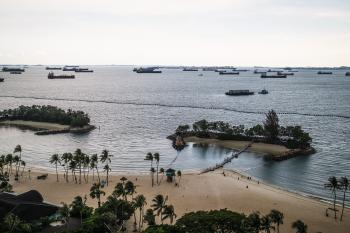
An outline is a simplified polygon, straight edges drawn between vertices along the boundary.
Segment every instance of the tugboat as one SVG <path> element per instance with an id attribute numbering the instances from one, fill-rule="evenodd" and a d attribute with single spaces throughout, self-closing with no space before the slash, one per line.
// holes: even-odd
<path id="1" fill-rule="evenodd" d="M 350 72 L 346 72 L 345 75 L 346 76 L 350 76 Z"/>
<path id="2" fill-rule="evenodd" d="M 262 74 L 261 77 L 262 78 L 287 78 L 287 75 L 283 74 L 283 75 L 276 74 L 278 75 L 268 75 L 265 73 L 266 74 Z"/>
<path id="3" fill-rule="evenodd" d="M 259 92 L 257 93 L 260 94 L 268 94 L 268 91 L 265 89 L 264 89 Z"/>
<path id="4" fill-rule="evenodd" d="M 334 73 L 327 71 L 318 71 L 318 73 L 316 74 L 321 75 L 330 75 Z"/>
<path id="5" fill-rule="evenodd" d="M 239 72 L 233 71 L 221 71 L 220 70 L 219 75 L 239 75 Z"/>
<path id="6" fill-rule="evenodd" d="M 252 95 L 255 93 L 248 90 L 230 90 L 224 94 L 227 94 L 225 95 L 234 96 L 248 95 Z"/>
<path id="7" fill-rule="evenodd" d="M 51 71 L 48 75 L 48 79 L 74 79 L 75 77 L 75 75 L 54 75 L 53 71 L 52 73 Z"/>

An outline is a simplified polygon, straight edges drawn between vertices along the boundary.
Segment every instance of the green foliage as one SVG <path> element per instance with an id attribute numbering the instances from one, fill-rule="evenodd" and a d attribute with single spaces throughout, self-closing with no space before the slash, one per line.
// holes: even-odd
<path id="1" fill-rule="evenodd" d="M 177 129 L 176 130 L 177 133 L 186 133 L 190 128 L 190 126 L 188 125 L 179 125 Z"/>
<path id="2" fill-rule="evenodd" d="M 86 196 L 84 199 L 80 196 L 76 196 L 73 201 L 70 205 L 70 216 L 73 217 L 85 219 L 91 216 L 93 212 L 93 208 L 86 205 Z"/>
<path id="3" fill-rule="evenodd" d="M 236 213 L 226 209 L 221 209 L 223 210 L 201 211 L 188 213 L 183 216 L 179 219 L 177 221 L 175 225 L 181 230 L 181 232 L 193 233 L 230 232 L 234 232 L 238 233 L 241 232 L 241 223 L 246 217 L 242 214 Z"/>
<path id="4" fill-rule="evenodd" d="M 88 115 L 82 111 L 74 111 L 70 109 L 66 111 L 57 107 L 48 105 L 38 106 L 40 105 L 26 106 L 21 105 L 17 108 L 0 111 L 0 119 L 17 120 L 33 121 L 42 122 L 56 123 L 65 125 L 69 125 L 73 127 L 81 127 L 90 124 L 90 119 Z"/>
<path id="5" fill-rule="evenodd" d="M 169 225 L 158 225 L 156 226 L 151 226 L 146 229 L 143 233 L 181 233 L 185 231 L 180 231 L 180 230 L 177 226 Z"/>
<path id="6" fill-rule="evenodd" d="M 273 110 L 271 110 L 266 114 L 266 118 L 264 122 L 264 128 L 266 135 L 271 141 L 275 141 L 277 138 L 279 134 L 279 120 L 277 115 L 275 111 Z"/>

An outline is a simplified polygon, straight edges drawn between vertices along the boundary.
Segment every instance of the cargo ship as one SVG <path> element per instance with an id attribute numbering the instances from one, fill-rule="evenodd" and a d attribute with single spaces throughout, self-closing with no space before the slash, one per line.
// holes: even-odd
<path id="1" fill-rule="evenodd" d="M 89 68 L 75 68 L 75 70 L 73 71 L 78 72 L 90 72 L 90 73 L 95 71 L 91 70 L 87 69 Z"/>
<path id="2" fill-rule="evenodd" d="M 184 68 L 183 71 L 198 71 L 198 69 L 194 68 Z"/>
<path id="3" fill-rule="evenodd" d="M 219 75 L 239 75 L 239 72 L 233 71 L 221 71 L 220 70 Z"/>
<path id="4" fill-rule="evenodd" d="M 51 71 L 48 75 L 48 79 L 74 79 L 75 77 L 75 75 L 54 75 L 53 71 L 52 73 Z"/>
<path id="5" fill-rule="evenodd" d="M 22 74 L 22 72 L 16 71 L 11 71 L 10 74 Z"/>
<path id="6" fill-rule="evenodd" d="M 62 68 L 60 67 L 46 67 L 46 70 L 62 70 Z"/>
<path id="7" fill-rule="evenodd" d="M 294 75 L 294 73 L 292 72 L 286 72 L 280 71 L 276 73 L 279 75 L 288 75 L 286 76 Z"/>
<path id="8" fill-rule="evenodd" d="M 265 73 L 266 74 L 262 74 L 261 77 L 262 78 L 287 78 L 287 75 L 283 74 L 283 75 L 276 74 L 278 75 L 268 75 Z"/>
<path id="9" fill-rule="evenodd" d="M 13 68 L 3 67 L 2 70 L 4 72 L 25 72 L 25 70 L 20 68 Z"/>
<path id="10" fill-rule="evenodd" d="M 162 73 L 162 71 L 158 70 L 154 70 L 157 69 L 152 67 L 150 68 L 138 68 L 136 71 L 136 73 Z"/>
<path id="11" fill-rule="evenodd" d="M 330 75 L 334 73 L 327 71 L 326 71 L 318 71 L 317 74 L 320 75 Z"/>
<path id="12" fill-rule="evenodd" d="M 252 95 L 255 93 L 248 90 L 230 90 L 224 94 L 231 96 L 237 96 L 248 95 Z"/>
<path id="13" fill-rule="evenodd" d="M 266 71 L 264 71 L 254 70 L 254 74 L 266 74 Z"/>

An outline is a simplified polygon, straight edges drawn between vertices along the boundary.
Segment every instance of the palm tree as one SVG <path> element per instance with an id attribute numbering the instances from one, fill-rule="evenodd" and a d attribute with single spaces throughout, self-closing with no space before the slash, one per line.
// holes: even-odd
<path id="1" fill-rule="evenodd" d="M 60 158 L 58 154 L 53 154 L 50 159 L 50 163 L 53 164 L 55 164 L 56 172 L 57 182 L 59 182 L 58 169 L 58 165 L 60 162 Z"/>
<path id="2" fill-rule="evenodd" d="M 155 170 L 152 166 L 150 170 L 151 175 L 151 179 L 152 187 L 154 186 L 154 176 Z"/>
<path id="3" fill-rule="evenodd" d="M 333 202 L 333 208 L 335 220 L 337 218 L 336 211 L 337 211 L 336 208 L 336 201 L 337 197 L 336 195 L 336 191 L 339 187 L 338 181 L 336 177 L 334 176 L 328 178 L 328 183 L 325 184 L 325 187 L 330 189 L 332 191 L 334 199 Z"/>
<path id="4" fill-rule="evenodd" d="M 296 229 L 296 233 L 307 233 L 307 225 L 303 222 L 300 220 L 298 220 L 292 223 L 292 228 L 295 229 Z"/>
<path id="5" fill-rule="evenodd" d="M 150 170 L 152 178 L 152 188 L 154 184 L 153 175 L 154 172 L 152 172 L 152 170 L 154 171 L 153 164 L 153 160 L 154 158 L 152 154 L 152 153 L 149 152 L 149 154 L 148 152 L 145 158 L 145 160 L 147 160 L 151 161 L 151 166 Z"/>
<path id="6" fill-rule="evenodd" d="M 21 176 L 23 177 L 24 170 L 26 165 L 26 162 L 22 160 L 21 163 L 22 169 Z"/>
<path id="7" fill-rule="evenodd" d="M 71 153 L 64 153 L 61 157 L 61 162 L 63 162 L 63 165 L 62 165 L 64 168 L 65 172 L 65 176 L 66 182 L 69 182 L 68 178 L 69 170 L 69 164 L 72 159 L 72 157 L 73 157 Z"/>
<path id="8" fill-rule="evenodd" d="M 180 182 L 181 180 L 182 174 L 180 170 L 177 171 L 177 176 L 179 177 L 178 186 L 180 186 Z"/>
<path id="9" fill-rule="evenodd" d="M 139 231 L 140 233 L 143 225 L 143 215 L 144 207 L 147 203 L 146 202 L 146 198 L 141 194 L 142 195 L 137 195 L 134 199 L 135 207 L 139 209 Z"/>
<path id="10" fill-rule="evenodd" d="M 96 170 L 98 177 L 98 181 L 100 184 L 100 178 L 98 168 L 98 158 L 97 154 L 93 154 L 91 157 L 91 161 L 90 164 L 91 162 L 90 166 L 94 168 L 91 169 L 96 169 Z"/>
<path id="11" fill-rule="evenodd" d="M 90 157 L 86 154 L 84 154 L 83 157 L 83 165 L 84 179 L 87 184 L 89 176 L 90 161 Z M 87 169 L 87 173 L 86 175 L 86 171 Z"/>
<path id="12" fill-rule="evenodd" d="M 159 185 L 158 176 L 158 171 L 159 165 L 160 157 L 159 153 L 154 153 L 153 157 L 156 161 L 156 168 L 157 180 L 156 178 L 157 185 Z"/>
<path id="13" fill-rule="evenodd" d="M 162 220 L 162 221 L 168 218 L 169 218 L 170 222 L 170 224 L 172 224 L 175 217 L 176 219 L 177 215 L 175 214 L 173 205 L 167 205 L 169 206 L 165 206 L 162 214 L 163 215 Z"/>
<path id="14" fill-rule="evenodd" d="M 84 155 L 81 150 L 81 149 L 78 148 L 74 153 L 74 159 L 76 162 L 77 166 L 79 169 L 79 184 L 81 184 L 81 179 L 82 167 L 84 156 Z"/>
<path id="15" fill-rule="evenodd" d="M 125 190 L 125 194 L 128 195 L 130 195 L 133 200 L 133 196 L 136 192 L 136 187 L 132 181 L 127 181 L 124 186 Z"/>
<path id="16" fill-rule="evenodd" d="M 266 232 L 266 233 L 270 233 L 271 232 L 270 229 L 274 229 L 274 226 L 270 225 L 272 224 L 271 218 L 268 216 L 263 216 L 261 219 L 261 224 L 260 222 L 261 226 L 260 229 Z"/>
<path id="17" fill-rule="evenodd" d="M 152 200 L 153 204 L 151 206 L 155 212 L 156 211 L 157 211 L 157 215 L 158 217 L 160 214 L 161 221 L 163 225 L 163 218 L 162 220 L 163 210 L 166 205 L 166 201 L 168 200 L 168 196 L 167 195 L 164 199 L 164 196 L 160 194 L 158 195 L 153 199 Z"/>
<path id="18" fill-rule="evenodd" d="M 121 196 L 122 196 L 125 201 L 127 201 L 126 194 L 126 190 L 124 186 L 124 184 L 119 182 L 115 187 L 113 192 L 112 195 L 118 198 Z"/>
<path id="19" fill-rule="evenodd" d="M 250 228 L 254 230 L 252 231 L 255 233 L 259 233 L 261 225 L 260 214 L 259 212 L 254 212 L 250 214 L 247 218 L 247 222 Z"/>
<path id="20" fill-rule="evenodd" d="M 20 154 L 19 157 L 19 161 L 21 161 L 21 154 L 22 150 L 21 145 L 17 145 L 15 148 L 13 153 L 16 154 L 14 153 L 19 153 Z M 18 178 L 18 173 L 20 168 L 20 164 L 18 164 L 18 168 L 16 165 L 16 175 Z"/>
<path id="21" fill-rule="evenodd" d="M 101 205 L 101 195 L 105 196 L 105 192 L 102 190 L 101 189 L 102 187 L 100 183 L 94 183 L 90 189 L 90 196 L 93 200 L 94 199 L 96 198 L 98 202 L 98 207 L 102 206 Z"/>
<path id="22" fill-rule="evenodd" d="M 340 221 L 342 221 L 344 208 L 345 207 L 345 203 L 346 193 L 350 186 L 350 184 L 349 180 L 345 177 L 341 177 L 339 181 L 339 185 L 340 187 L 343 191 L 343 195 L 342 208 L 341 214 Z"/>
<path id="23" fill-rule="evenodd" d="M 70 217 L 70 209 L 68 205 L 66 203 L 62 202 L 61 201 L 62 206 L 59 210 L 59 212 L 61 215 L 63 219 L 63 220 L 65 223 L 66 229 L 68 226 L 68 225 Z"/>
<path id="24" fill-rule="evenodd" d="M 155 216 L 153 210 L 151 209 L 147 209 L 146 212 L 147 213 L 143 216 L 144 220 L 148 225 L 148 226 L 152 226 L 156 224 L 155 220 Z"/>
<path id="25" fill-rule="evenodd" d="M 25 232 L 31 232 L 31 228 L 29 224 L 23 223 L 20 218 L 12 213 L 8 214 L 4 217 L 3 223 L 6 229 L 8 229 L 7 233 Z"/>
<path id="26" fill-rule="evenodd" d="M 18 180 L 18 165 L 20 162 L 19 156 L 17 155 L 16 154 L 13 158 L 13 162 L 15 163 L 15 180 Z"/>
<path id="27" fill-rule="evenodd" d="M 104 169 L 104 170 L 106 173 L 106 183 L 108 187 L 109 181 L 109 173 L 111 170 L 110 166 L 107 164 L 106 164 L 103 169 Z"/>
<path id="28" fill-rule="evenodd" d="M 100 157 L 100 161 L 103 163 L 107 162 L 106 163 L 105 169 L 106 168 L 109 168 L 109 164 L 111 163 L 111 157 L 113 157 L 113 155 L 109 154 L 108 150 L 104 149 L 101 154 Z M 108 169 L 107 170 L 107 187 L 108 185 Z M 105 170 L 106 172 L 106 169 Z"/>
<path id="29" fill-rule="evenodd" d="M 159 173 L 162 173 L 162 176 L 159 184 L 161 184 L 162 181 L 164 176 L 165 171 L 164 168 L 160 168 Z"/>
<path id="30" fill-rule="evenodd" d="M 269 216 L 273 224 L 274 223 L 275 223 L 277 227 L 277 233 L 279 233 L 279 228 L 280 224 L 284 224 L 283 223 L 284 214 L 279 211 L 274 209 L 270 212 Z"/>

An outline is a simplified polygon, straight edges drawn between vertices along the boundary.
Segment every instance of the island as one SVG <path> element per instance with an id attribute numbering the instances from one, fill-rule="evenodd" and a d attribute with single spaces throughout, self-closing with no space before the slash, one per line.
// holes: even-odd
<path id="1" fill-rule="evenodd" d="M 307 155 L 315 153 L 316 151 L 311 145 L 312 139 L 309 134 L 302 129 L 301 126 L 280 126 L 278 117 L 275 111 L 271 110 L 266 114 L 266 118 L 263 124 L 258 124 L 250 128 L 247 128 L 243 125 L 232 125 L 226 122 L 220 121 L 209 122 L 204 119 L 193 123 L 192 128 L 188 125 L 181 125 L 176 129 L 175 133 L 167 137 L 169 139 L 173 141 L 173 147 L 179 150 L 183 149 L 187 142 L 191 142 L 201 144 L 213 144 L 227 148 L 241 150 L 248 146 L 247 150 L 261 154 L 267 159 L 278 161 L 285 160 L 300 155 Z"/>
<path id="2" fill-rule="evenodd" d="M 47 105 L 39 106 L 41 105 L 25 106 L 22 105 L 17 108 L 0 111 L 0 125 L 7 126 L 14 126 L 27 129 L 34 130 L 36 135 L 43 135 L 65 133 L 85 133 L 95 129 L 96 126 L 90 125 L 90 120 L 89 115 L 82 111 L 74 111 L 70 109 L 66 111 L 62 109 L 55 106 Z"/>

